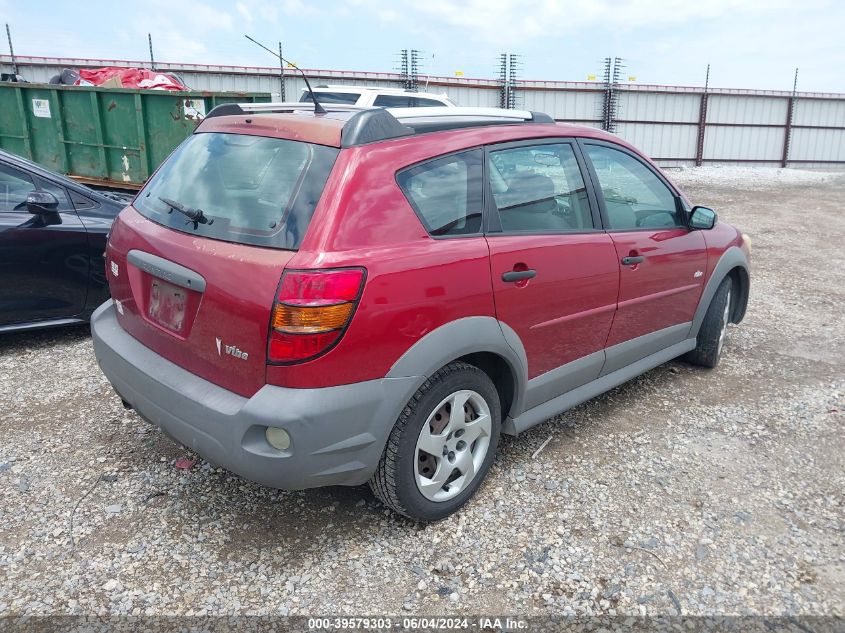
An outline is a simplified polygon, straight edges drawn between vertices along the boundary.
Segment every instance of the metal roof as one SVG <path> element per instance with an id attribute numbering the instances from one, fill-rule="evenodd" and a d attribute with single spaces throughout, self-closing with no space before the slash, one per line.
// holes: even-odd
<path id="1" fill-rule="evenodd" d="M 403 88 L 376 86 L 365 86 L 342 84 L 321 84 L 314 87 L 314 92 L 329 91 L 348 93 L 377 92 L 378 93 L 404 95 L 425 97 L 429 96 L 446 97 L 447 93 L 439 93 L 420 91 L 413 91 Z M 309 92 L 307 87 L 303 87 L 301 92 Z"/>
<path id="2" fill-rule="evenodd" d="M 107 66 L 150 67 L 150 61 L 135 60 L 94 59 L 90 58 L 16 55 L 18 66 L 31 67 L 46 66 L 69 67 L 90 67 Z M 278 79 L 279 66 L 240 66 L 224 64 L 208 64 L 177 62 L 156 62 L 156 69 L 167 72 L 187 72 L 262 75 Z M 400 73 L 333 69 L 310 69 L 302 68 L 303 72 L 313 79 L 322 79 L 381 81 L 400 81 Z M 604 90 L 603 84 L 598 81 L 573 81 L 520 79 L 515 82 L 515 88 L 525 90 Z M 470 86 L 498 89 L 500 85 L 499 79 L 431 75 L 423 74 L 420 79 L 431 85 L 450 87 Z M 619 91 L 642 92 L 669 92 L 701 94 L 705 89 L 700 86 L 674 86 L 650 84 L 622 84 L 616 87 Z M 753 96 L 775 96 L 788 97 L 793 96 L 792 90 L 777 90 L 709 87 L 707 93 L 714 94 Z M 842 100 L 845 95 L 841 93 L 810 91 L 799 91 L 793 94 L 799 98 L 830 99 Z M 11 55 L 0 53 L 0 64 L 11 64 Z"/>

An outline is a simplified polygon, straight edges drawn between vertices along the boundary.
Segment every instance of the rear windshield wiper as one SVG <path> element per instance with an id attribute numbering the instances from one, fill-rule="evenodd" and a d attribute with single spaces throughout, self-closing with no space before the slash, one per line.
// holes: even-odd
<path id="1" fill-rule="evenodd" d="M 194 229 L 198 228 L 198 224 L 213 224 L 213 218 L 208 218 L 200 208 L 193 209 L 182 204 L 167 198 L 159 197 L 159 199 L 171 208 L 171 210 L 175 210 L 186 216 L 194 225 Z"/>

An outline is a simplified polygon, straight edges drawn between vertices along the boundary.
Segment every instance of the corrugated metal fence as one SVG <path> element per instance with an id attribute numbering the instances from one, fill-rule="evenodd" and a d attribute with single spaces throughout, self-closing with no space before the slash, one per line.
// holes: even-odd
<path id="1" fill-rule="evenodd" d="M 729 89 L 705 89 L 688 87 L 624 84 L 613 86 L 619 101 L 613 131 L 655 158 L 658 163 L 667 166 L 717 163 L 834 168 L 845 163 L 845 94 Z M 595 82 L 517 81 L 518 107 L 548 113 L 557 120 L 602 127 L 602 111 L 606 92 L 603 85 Z M 195 90 L 281 93 L 279 68 L 159 63 L 157 69 L 177 73 Z M 419 83 L 422 90 L 447 93 L 458 105 L 498 107 L 501 87 L 497 80 L 422 76 Z M 145 66 L 149 63 L 129 61 L 17 57 L 20 72 L 30 81 L 46 82 L 65 67 L 94 67 L 108 65 Z M 324 70 L 306 70 L 313 83 L 401 87 L 401 76 L 395 73 Z M 298 100 L 305 83 L 287 68 L 283 86 L 288 100 Z M 9 56 L 0 56 L 0 63 L 10 64 Z"/>

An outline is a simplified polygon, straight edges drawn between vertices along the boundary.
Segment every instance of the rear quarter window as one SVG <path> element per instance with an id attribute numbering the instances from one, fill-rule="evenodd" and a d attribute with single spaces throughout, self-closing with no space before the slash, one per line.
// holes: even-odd
<path id="1" fill-rule="evenodd" d="M 335 148 L 295 141 L 255 136 L 219 133 L 199 133 L 188 138 L 174 153 L 146 185 L 135 201 L 136 209 L 151 220 L 177 230 L 232 242 L 297 250 L 303 238 L 339 151 Z M 202 210 L 209 222 L 196 225 L 162 199 L 177 203 L 185 208 Z"/>
<path id="2" fill-rule="evenodd" d="M 83 195 L 70 189 L 69 194 L 74 207 L 77 210 L 86 210 L 98 207 L 100 204 Z"/>
<path id="3" fill-rule="evenodd" d="M 397 182 L 429 233 L 433 236 L 455 236 L 477 234 L 481 232 L 483 178 L 482 174 L 483 150 L 475 149 L 428 161 L 397 173 Z"/>

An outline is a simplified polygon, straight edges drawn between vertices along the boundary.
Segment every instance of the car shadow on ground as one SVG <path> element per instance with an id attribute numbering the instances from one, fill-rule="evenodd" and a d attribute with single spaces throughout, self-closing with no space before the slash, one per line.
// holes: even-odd
<path id="1" fill-rule="evenodd" d="M 410 534 L 426 529 L 428 524 L 417 522 L 394 513 L 383 506 L 366 484 L 352 487 L 337 486 L 288 492 L 262 487 L 223 469 L 210 477 L 204 474 L 201 460 L 188 476 L 197 478 L 197 488 L 193 494 L 186 489 L 178 493 L 183 498 L 182 513 L 200 519 L 209 513 L 209 498 L 219 521 L 220 536 L 232 546 L 264 548 L 301 539 L 327 541 L 337 544 L 354 535 L 359 539 L 365 534 L 378 533 L 380 527 Z M 574 442 L 574 427 L 599 429 L 605 424 L 615 424 L 620 412 L 630 408 L 632 399 L 647 399 L 665 380 L 677 379 L 676 373 L 694 369 L 682 363 L 670 363 L 588 401 L 517 436 L 505 436 L 499 446 L 499 453 L 488 478 L 470 504 L 494 503 L 494 499 L 484 494 L 485 488 L 500 485 L 508 476 L 507 470 L 512 465 L 528 468 L 532 455 L 547 437 L 554 436 L 558 446 Z M 163 433 L 155 432 L 160 437 L 154 450 L 167 453 L 170 458 L 187 452 Z"/>
<path id="2" fill-rule="evenodd" d="M 91 338 L 90 326 L 87 322 L 73 325 L 0 333 L 0 355 L 17 352 L 28 349 L 40 350 L 60 344 L 74 344 Z"/>
<path id="3" fill-rule="evenodd" d="M 199 458 L 191 469 L 181 470 L 174 465 L 178 458 L 193 455 L 157 429 L 150 428 L 144 434 L 122 433 L 123 437 L 97 438 L 104 452 L 121 444 L 127 458 L 118 469 L 122 476 L 137 480 L 146 478 L 152 464 L 159 464 L 155 469 L 156 486 L 145 486 L 137 500 L 157 491 L 163 493 L 140 503 L 138 509 L 145 515 L 150 511 L 178 515 L 182 530 L 204 531 L 225 542 L 224 549 L 240 547 L 263 549 L 300 540 L 338 543 L 386 528 L 412 534 L 428 526 L 391 512 L 377 499 L 367 484 L 351 487 L 338 486 L 289 492 L 263 487 L 229 472 L 211 469 Z M 545 439 L 553 435 L 558 446 L 572 442 L 572 425 L 599 428 L 640 398 L 646 400 L 665 381 L 678 372 L 688 373 L 689 365 L 672 363 L 658 368 L 607 393 L 592 399 L 515 437 L 504 438 L 489 478 L 470 504 L 493 502 L 484 494 L 484 488 L 501 484 L 511 466 L 526 464 Z M 11 333 L 0 337 L 0 356 L 91 342 L 88 324 L 75 326 Z M 132 413 L 131 427 L 138 433 L 149 426 Z M 125 538 L 134 535 L 133 522 L 128 515 Z M 98 541 L 98 537 L 92 533 L 89 546 Z"/>

